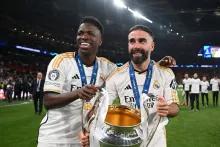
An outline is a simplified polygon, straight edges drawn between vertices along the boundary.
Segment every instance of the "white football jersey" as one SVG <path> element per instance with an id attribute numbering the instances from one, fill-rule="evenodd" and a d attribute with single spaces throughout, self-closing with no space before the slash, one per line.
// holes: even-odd
<path id="1" fill-rule="evenodd" d="M 184 78 L 182 82 L 184 85 L 184 91 L 189 91 L 190 89 L 190 81 L 191 79 L 190 78 L 186 79 Z"/>
<path id="2" fill-rule="evenodd" d="M 137 109 L 136 101 L 134 96 L 130 79 L 129 70 L 129 63 L 127 63 L 116 71 L 108 78 L 106 87 L 110 101 L 110 103 L 112 103 L 114 99 L 118 97 L 120 100 L 120 104 L 129 106 L 130 107 Z M 176 88 L 177 88 L 177 84 L 175 80 L 175 76 L 172 71 L 171 69 L 162 67 L 154 63 L 153 68 L 152 78 L 151 81 L 149 91 L 148 93 L 151 93 L 156 96 L 160 96 L 164 97 L 166 101 L 170 104 L 175 103 L 179 104 L 179 101 Z M 151 122 L 157 117 L 156 106 L 156 105 L 158 101 L 157 99 L 150 99 L 147 103 L 147 105 L 149 109 L 150 115 L 149 124 L 150 124 L 149 128 L 153 127 L 152 126 Z M 135 72 L 138 88 L 140 95 L 141 95 L 145 81 L 146 77 L 146 71 L 145 73 L 141 73 Z M 160 123 L 161 127 L 165 126 L 168 122 L 168 118 L 162 118 L 161 122 Z"/>
<path id="3" fill-rule="evenodd" d="M 55 109 L 48 110 L 46 115 L 42 121 L 39 130 L 38 142 L 45 143 L 61 143 L 80 144 L 77 136 L 81 130 L 81 118 L 82 100 L 78 99 L 63 107 Z M 46 77 L 45 79 L 44 92 L 54 92 L 62 94 L 63 93 L 70 92 L 82 87 L 82 84 L 80 75 L 75 58 L 75 52 L 68 52 L 59 55 L 52 59 L 48 67 Z M 111 72 L 115 70 L 117 66 L 104 58 L 97 58 L 98 62 L 98 74 L 96 80 L 96 85 L 100 86 L 104 82 L 100 78 L 101 75 L 105 80 L 109 76 Z M 87 83 L 90 84 L 91 76 L 93 67 L 88 67 L 84 66 L 85 74 L 87 79 Z M 94 97 L 90 102 L 94 103 L 95 99 Z"/>
<path id="4" fill-rule="evenodd" d="M 194 94 L 199 94 L 200 92 L 200 84 L 201 82 L 199 78 L 196 79 L 192 78 L 191 81 L 191 93 Z"/>
<path id="5" fill-rule="evenodd" d="M 215 78 L 211 79 L 210 83 L 212 86 L 212 91 L 219 91 L 219 80 L 217 79 L 213 79 Z"/>
<path id="6" fill-rule="evenodd" d="M 201 87 L 201 92 L 204 93 L 208 93 L 209 82 L 207 81 L 201 81 L 201 85 L 200 83 Z"/>

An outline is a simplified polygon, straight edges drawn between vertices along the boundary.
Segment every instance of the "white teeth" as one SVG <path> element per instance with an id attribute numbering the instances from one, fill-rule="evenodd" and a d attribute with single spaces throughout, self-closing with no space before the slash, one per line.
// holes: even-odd
<path id="1" fill-rule="evenodd" d="M 81 45 L 89 46 L 91 44 L 87 43 L 81 43 Z"/>

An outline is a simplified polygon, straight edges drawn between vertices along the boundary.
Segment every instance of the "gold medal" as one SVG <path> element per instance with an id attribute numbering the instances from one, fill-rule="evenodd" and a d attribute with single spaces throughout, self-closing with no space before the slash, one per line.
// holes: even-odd
<path id="1" fill-rule="evenodd" d="M 84 110 L 91 110 L 93 106 L 91 102 L 84 102 L 84 107 L 83 105 Z"/>

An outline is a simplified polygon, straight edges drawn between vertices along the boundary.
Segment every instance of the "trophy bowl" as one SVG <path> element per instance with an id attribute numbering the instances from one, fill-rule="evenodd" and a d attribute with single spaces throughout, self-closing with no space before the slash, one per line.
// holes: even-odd
<path id="1" fill-rule="evenodd" d="M 142 140 L 140 137 L 140 135 L 142 132 L 140 128 L 141 120 L 141 116 L 139 111 L 130 107 L 122 105 L 109 105 L 107 114 L 105 120 L 105 124 L 103 128 L 102 135 L 103 137 L 99 140 L 100 146 L 101 147 L 140 147 Z"/>

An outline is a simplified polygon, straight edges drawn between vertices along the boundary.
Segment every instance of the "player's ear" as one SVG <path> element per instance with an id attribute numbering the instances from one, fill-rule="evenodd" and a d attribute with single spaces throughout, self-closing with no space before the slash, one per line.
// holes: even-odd
<path id="1" fill-rule="evenodd" d="M 103 41 L 101 38 L 99 41 L 99 46 L 101 46 Z"/>
<path id="2" fill-rule="evenodd" d="M 153 42 L 152 40 L 151 47 L 151 51 L 153 51 L 155 46 L 154 40 Z"/>

